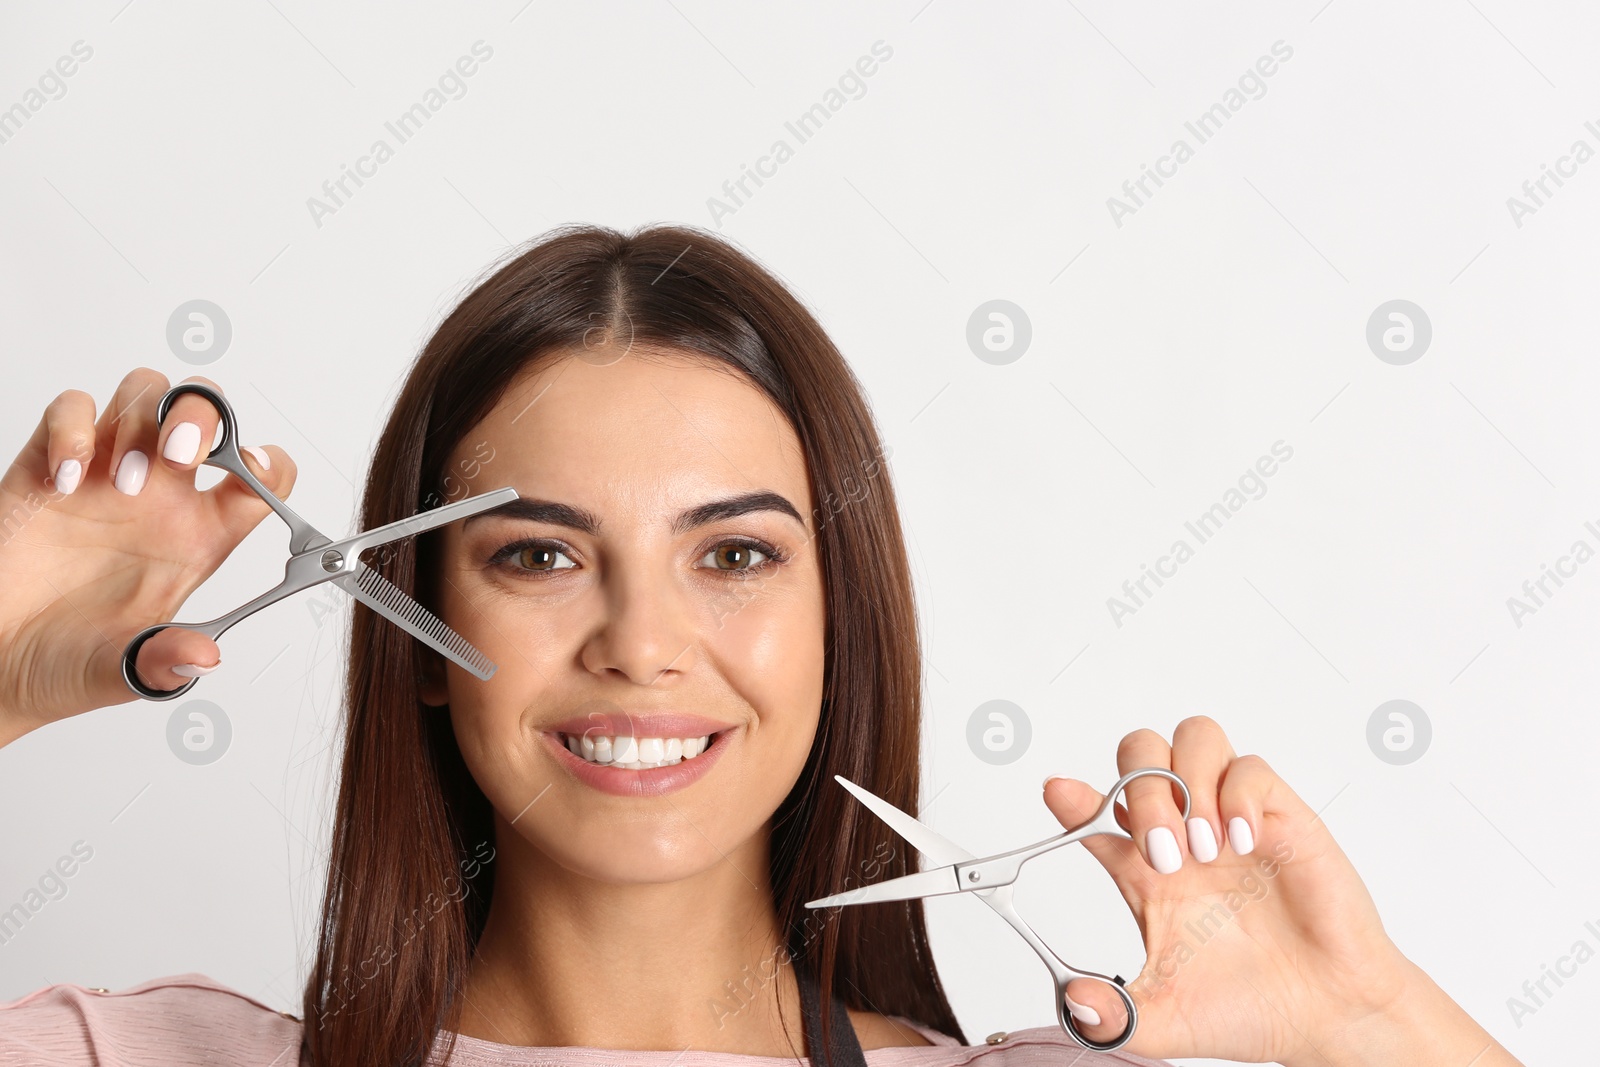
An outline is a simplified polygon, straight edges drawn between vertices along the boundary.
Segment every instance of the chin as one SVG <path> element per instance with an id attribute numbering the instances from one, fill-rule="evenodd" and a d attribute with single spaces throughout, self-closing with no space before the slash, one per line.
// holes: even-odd
<path id="1" fill-rule="evenodd" d="M 581 878 L 618 885 L 670 883 L 695 877 L 724 862 L 742 843 L 719 840 L 718 828 L 701 826 L 705 836 L 676 816 L 652 826 L 648 822 L 583 829 L 576 840 L 558 830 L 557 842 L 533 842 L 553 863 Z M 706 836 L 717 842 L 715 848 Z"/>

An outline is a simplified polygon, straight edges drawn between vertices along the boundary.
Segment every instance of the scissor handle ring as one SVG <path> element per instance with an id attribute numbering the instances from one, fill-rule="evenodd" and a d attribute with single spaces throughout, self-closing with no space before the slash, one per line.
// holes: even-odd
<path id="1" fill-rule="evenodd" d="M 1120 778 L 1110 789 L 1106 795 L 1105 805 L 1108 810 L 1113 810 L 1116 799 L 1125 789 L 1127 784 L 1138 778 L 1149 775 L 1165 777 L 1177 785 L 1182 792 L 1184 800 L 1181 819 L 1187 821 L 1191 810 L 1191 796 L 1186 783 L 1174 772 L 1165 768 L 1147 767 L 1134 770 Z"/>
<path id="2" fill-rule="evenodd" d="M 157 407 L 157 426 L 163 423 L 173 403 L 179 396 L 190 393 L 198 394 L 211 403 L 225 432 L 207 454 L 208 461 L 227 451 L 231 457 L 238 457 L 236 421 L 232 407 L 220 393 L 211 386 L 198 382 L 184 382 L 171 387 L 161 398 Z"/>
<path id="3" fill-rule="evenodd" d="M 121 672 L 125 682 L 132 691 L 144 699 L 155 701 L 171 700 L 188 692 L 199 679 L 190 677 L 183 685 L 171 690 L 153 689 L 139 679 L 135 665 L 138 652 L 144 643 L 157 632 L 172 627 L 172 623 L 162 623 L 147 627 L 139 632 L 126 644 L 121 657 Z"/>
<path id="4" fill-rule="evenodd" d="M 1057 1004 L 1058 1020 L 1063 1029 L 1081 1045 L 1093 1051 L 1111 1051 L 1121 1047 L 1131 1040 L 1137 1026 L 1137 1009 L 1131 995 L 1126 989 L 1120 978 L 1107 979 L 1103 976 L 1080 973 L 1072 977 L 1089 977 L 1111 987 L 1121 999 L 1128 1016 L 1128 1021 L 1123 1031 L 1113 1039 L 1103 1042 L 1092 1039 L 1077 1029 L 1076 1023 L 1065 1003 L 1066 991 L 1064 981 L 1057 985 Z"/>

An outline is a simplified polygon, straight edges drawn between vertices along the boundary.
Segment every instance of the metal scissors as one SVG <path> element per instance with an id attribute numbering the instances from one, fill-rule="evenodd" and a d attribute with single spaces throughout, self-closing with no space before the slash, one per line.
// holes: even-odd
<path id="1" fill-rule="evenodd" d="M 245 466 L 239 449 L 235 414 L 223 395 L 203 383 L 188 382 L 171 387 L 162 397 L 157 408 L 157 425 L 164 421 L 174 400 L 185 393 L 199 394 L 216 407 L 224 433 L 202 463 L 222 469 L 242 480 L 269 504 L 290 529 L 290 553 L 282 583 L 215 620 L 201 623 L 164 622 L 140 630 L 126 645 L 121 658 L 122 675 L 129 688 L 138 696 L 155 701 L 174 699 L 192 688 L 198 677 L 173 690 L 152 689 L 139 680 L 135 667 L 136 655 L 144 642 L 164 628 L 177 627 L 197 631 L 215 640 L 230 627 L 264 607 L 325 582 L 333 582 L 350 595 L 484 681 L 498 670 L 483 654 L 414 599 L 357 558 L 364 550 L 404 538 L 517 499 L 517 491 L 509 486 L 440 507 L 337 541 L 324 536 L 268 490 Z"/>
<path id="2" fill-rule="evenodd" d="M 1080 826 L 1038 843 L 979 859 L 888 802 L 837 774 L 834 778 L 929 861 L 939 866 L 806 903 L 811 908 L 914 899 L 958 893 L 973 893 L 1006 920 L 1041 958 L 1053 977 L 1058 1023 L 1084 1048 L 1101 1051 L 1118 1049 L 1131 1039 L 1137 1024 L 1137 1010 L 1122 978 L 1074 968 L 1059 958 L 1020 916 L 1013 905 L 1013 886 L 1026 860 L 1093 835 L 1107 834 L 1131 841 L 1133 837 L 1116 822 L 1115 801 L 1131 781 L 1149 775 L 1165 776 L 1183 791 L 1183 820 L 1189 818 L 1190 794 L 1182 779 L 1170 770 L 1152 767 L 1134 770 L 1116 781 L 1096 812 Z M 1129 1017 L 1124 1032 L 1108 1042 L 1096 1042 L 1080 1032 L 1067 1008 L 1066 984 L 1077 977 L 1102 981 L 1117 993 Z"/>

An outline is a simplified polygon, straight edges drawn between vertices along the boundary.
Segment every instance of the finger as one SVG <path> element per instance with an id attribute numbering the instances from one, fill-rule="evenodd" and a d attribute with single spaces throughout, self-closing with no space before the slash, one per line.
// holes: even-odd
<path id="1" fill-rule="evenodd" d="M 1220 817 L 1225 821 L 1229 848 L 1238 855 L 1251 854 L 1260 844 L 1266 814 L 1296 814 L 1315 817 L 1309 807 L 1294 793 L 1259 755 L 1249 754 L 1235 758 L 1225 769 L 1219 793 Z"/>
<path id="2" fill-rule="evenodd" d="M 1172 769 L 1186 784 L 1190 792 L 1191 810 L 1186 825 L 1186 841 L 1189 853 L 1199 862 L 1211 862 L 1219 856 L 1225 838 L 1223 822 L 1219 816 L 1218 793 L 1224 770 L 1236 756 L 1221 726 L 1208 716 L 1198 715 L 1183 719 L 1174 730 L 1172 752 Z"/>
<path id="3" fill-rule="evenodd" d="M 152 636 L 142 644 L 135 658 L 135 671 L 140 681 L 153 689 L 172 690 L 184 684 L 191 678 L 209 674 L 220 665 L 220 650 L 215 641 L 203 634 L 180 627 L 168 627 Z"/>
<path id="4" fill-rule="evenodd" d="M 217 517 L 236 539 L 240 540 L 271 511 L 271 506 L 240 478 L 230 475 L 204 493 L 213 504 Z M 280 499 L 288 499 L 297 478 L 297 464 L 280 446 L 263 446 L 242 446 L 240 450 L 247 468 L 272 494 Z"/>
<path id="5" fill-rule="evenodd" d="M 1097 834 L 1082 838 L 1080 842 L 1105 869 L 1125 892 L 1133 891 L 1137 897 L 1145 895 L 1136 888 L 1147 879 L 1148 869 L 1137 849 L 1126 839 L 1107 834 Z M 1044 802 L 1065 829 L 1074 829 L 1090 820 L 1103 802 L 1104 796 L 1087 783 L 1074 779 L 1056 776 L 1048 779 L 1044 785 Z M 1118 822 L 1126 830 L 1129 822 L 1126 809 L 1120 804 L 1114 810 Z"/>
<path id="6" fill-rule="evenodd" d="M 1175 786 L 1166 778 L 1152 775 L 1137 779 L 1126 786 L 1124 792 L 1131 821 L 1130 832 L 1145 861 L 1158 873 L 1169 874 L 1180 869 L 1187 850 L 1183 842 L 1186 836 L 1181 817 L 1181 811 L 1174 799 Z M 1152 730 L 1142 729 L 1126 735 L 1117 749 L 1119 776 L 1146 767 L 1171 769 L 1172 750 L 1166 740 Z"/>
<path id="7" fill-rule="evenodd" d="M 173 471 L 194 470 L 209 452 L 218 438 L 221 424 L 217 409 L 204 397 L 190 392 L 179 396 L 172 404 L 159 429 L 158 451 L 164 464 Z M 183 381 L 205 384 L 220 393 L 222 388 L 205 377 L 193 376 Z"/>
<path id="8" fill-rule="evenodd" d="M 1122 1000 L 1108 983 L 1096 979 L 1078 978 L 1067 983 L 1065 1003 L 1080 1031 L 1091 1040 L 1098 1042 L 1110 1041 L 1122 1033 L 1127 1023 L 1127 1010 Z"/>
<path id="9" fill-rule="evenodd" d="M 44 435 L 45 473 L 49 489 L 69 496 L 79 485 L 94 456 L 95 422 L 95 401 L 91 395 L 80 390 L 66 390 L 47 406 L 41 421 L 41 428 Z"/>
<path id="10" fill-rule="evenodd" d="M 150 459 L 157 435 L 155 413 L 160 398 L 169 386 L 166 376 L 149 368 L 136 368 L 127 375 L 119 385 L 110 405 L 103 411 L 97 429 L 97 436 L 102 445 L 109 445 L 107 472 L 114 486 L 125 495 L 137 496 L 147 483 L 150 471 Z"/>

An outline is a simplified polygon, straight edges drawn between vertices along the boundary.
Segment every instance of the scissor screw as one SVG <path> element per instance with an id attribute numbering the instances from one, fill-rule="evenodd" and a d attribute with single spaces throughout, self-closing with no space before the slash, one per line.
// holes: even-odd
<path id="1" fill-rule="evenodd" d="M 330 550 L 325 552 L 321 558 L 322 565 L 327 572 L 335 572 L 341 569 L 344 561 L 341 553 L 336 550 Z"/>
<path id="2" fill-rule="evenodd" d="M 975 883 L 981 881 L 981 873 L 976 870 L 969 871 L 967 876 L 969 881 Z"/>

